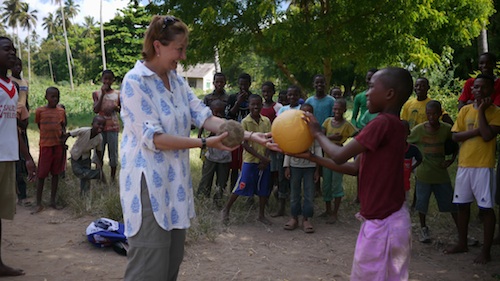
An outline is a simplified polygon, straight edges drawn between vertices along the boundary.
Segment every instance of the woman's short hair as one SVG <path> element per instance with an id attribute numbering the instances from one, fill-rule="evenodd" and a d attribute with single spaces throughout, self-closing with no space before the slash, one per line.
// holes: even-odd
<path id="1" fill-rule="evenodd" d="M 189 32 L 186 24 L 179 19 L 175 17 L 168 15 L 165 16 L 155 15 L 152 19 L 148 28 L 145 33 L 142 55 L 143 59 L 147 61 L 152 59 L 156 54 L 156 52 L 153 43 L 156 40 L 160 41 L 162 45 L 167 45 L 174 40 L 176 35 L 184 35 L 187 37 Z"/>

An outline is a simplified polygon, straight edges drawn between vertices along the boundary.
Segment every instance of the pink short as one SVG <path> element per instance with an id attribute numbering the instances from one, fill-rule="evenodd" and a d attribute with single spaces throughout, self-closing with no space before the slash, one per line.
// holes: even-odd
<path id="1" fill-rule="evenodd" d="M 65 169 L 66 159 L 66 151 L 63 145 L 58 146 L 44 147 L 40 147 L 40 150 L 38 166 L 37 176 L 40 180 L 48 177 L 49 173 L 53 175 L 58 175 L 62 173 Z"/>
<path id="2" fill-rule="evenodd" d="M 408 272 L 410 258 L 411 242 L 411 222 L 408 210 L 406 204 L 403 204 L 402 208 L 388 217 L 384 219 L 365 220 L 362 225 L 357 240 L 352 269 L 351 274 L 351 281 L 356 280 L 408 280 L 409 275 Z"/>

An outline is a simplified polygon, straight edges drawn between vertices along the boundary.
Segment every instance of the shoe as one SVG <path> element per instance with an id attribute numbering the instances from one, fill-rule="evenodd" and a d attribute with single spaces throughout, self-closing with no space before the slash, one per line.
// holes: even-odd
<path id="1" fill-rule="evenodd" d="M 422 243 L 430 243 L 431 241 L 429 233 L 429 228 L 427 227 L 422 227 L 420 232 L 420 236 L 419 241 Z"/>

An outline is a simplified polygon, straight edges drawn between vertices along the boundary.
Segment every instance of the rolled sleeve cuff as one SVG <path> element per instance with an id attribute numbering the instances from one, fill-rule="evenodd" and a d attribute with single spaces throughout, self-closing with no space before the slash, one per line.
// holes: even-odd
<path id="1" fill-rule="evenodd" d="M 152 124 L 154 123 L 150 121 L 146 121 L 143 123 L 143 127 L 142 142 L 144 147 L 156 152 L 159 152 L 154 143 L 154 135 L 158 133 L 164 133 L 162 127 L 158 124 Z"/>

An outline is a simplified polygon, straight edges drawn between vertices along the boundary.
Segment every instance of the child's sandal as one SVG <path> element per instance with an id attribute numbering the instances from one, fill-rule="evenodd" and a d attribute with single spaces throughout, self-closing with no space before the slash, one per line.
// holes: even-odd
<path id="1" fill-rule="evenodd" d="M 287 230 L 295 230 L 293 229 L 297 228 L 298 224 L 298 220 L 294 218 L 292 218 L 284 225 L 284 229 Z"/>

